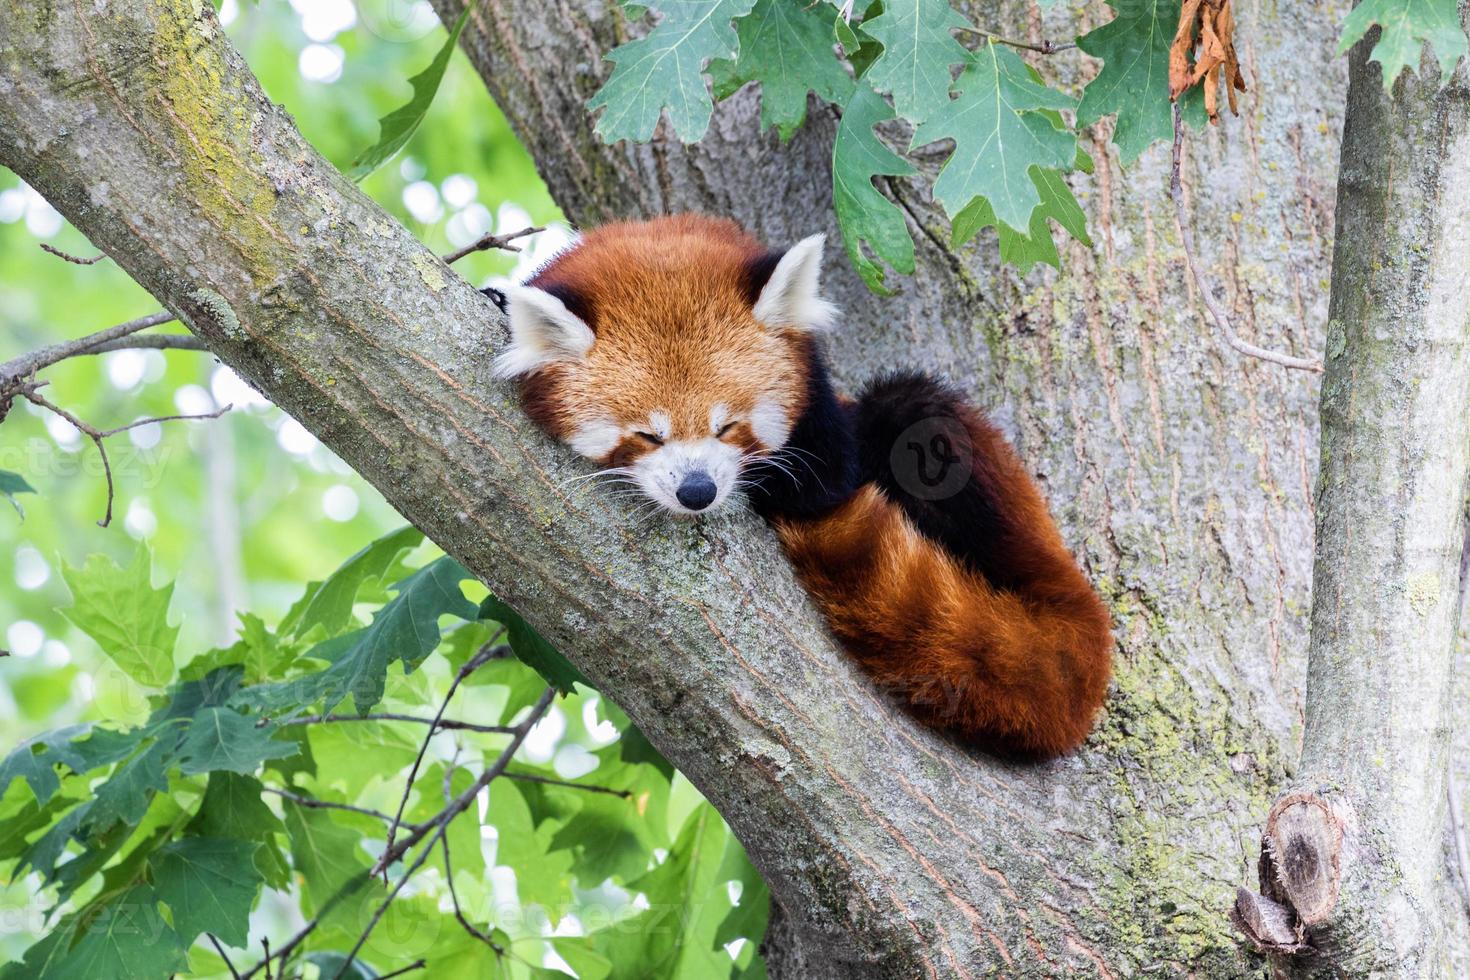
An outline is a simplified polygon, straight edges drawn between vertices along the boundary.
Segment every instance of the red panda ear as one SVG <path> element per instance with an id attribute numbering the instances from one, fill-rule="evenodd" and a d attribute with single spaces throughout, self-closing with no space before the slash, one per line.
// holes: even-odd
<path id="1" fill-rule="evenodd" d="M 825 235 L 817 234 L 804 239 L 793 246 L 776 262 L 753 304 L 753 313 L 758 320 L 770 327 L 817 331 L 832 326 L 837 316 L 837 308 L 821 296 L 819 283 Z"/>
<path id="2" fill-rule="evenodd" d="M 505 378 L 523 375 L 549 363 L 583 360 L 596 339 L 590 327 L 559 298 L 544 290 L 529 286 L 515 286 L 506 288 L 511 334 L 510 344 L 494 361 L 495 376 Z"/>

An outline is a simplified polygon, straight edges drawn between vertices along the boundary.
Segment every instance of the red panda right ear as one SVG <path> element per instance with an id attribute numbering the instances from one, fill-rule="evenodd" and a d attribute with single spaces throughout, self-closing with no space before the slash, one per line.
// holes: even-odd
<path id="1" fill-rule="evenodd" d="M 561 299 L 544 290 L 529 286 L 512 286 L 505 290 L 510 320 L 511 340 L 509 346 L 496 357 L 493 370 L 496 377 L 507 378 L 526 374 L 550 363 L 582 360 L 593 345 L 595 336 L 590 327 L 567 307 Z"/>
<path id="2" fill-rule="evenodd" d="M 826 329 L 834 324 L 837 316 L 837 308 L 821 296 L 819 279 L 826 235 L 818 234 L 801 240 L 772 262 L 770 253 L 748 266 L 750 277 L 762 276 L 762 281 L 754 291 L 753 312 L 756 318 L 769 327 L 777 329 L 788 328 L 805 331 Z"/>

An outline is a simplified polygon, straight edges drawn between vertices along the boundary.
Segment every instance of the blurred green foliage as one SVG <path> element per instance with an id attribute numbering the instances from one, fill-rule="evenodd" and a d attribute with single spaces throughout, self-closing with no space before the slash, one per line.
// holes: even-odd
<path id="1" fill-rule="evenodd" d="M 0 702 L 0 977 L 229 975 L 205 933 L 215 934 L 241 969 L 257 963 L 265 938 L 277 949 L 313 915 L 324 916 L 285 976 L 334 976 L 387 888 L 360 880 L 383 846 L 383 822 L 356 812 L 302 806 L 263 788 L 392 813 L 427 728 L 411 721 L 284 725 L 287 714 L 334 709 L 327 683 L 350 678 L 348 696 L 333 710 L 432 715 L 461 667 L 496 629 L 476 616 L 484 591 L 411 531 L 375 491 L 295 423 L 203 352 L 127 351 L 69 360 L 43 371 L 50 399 L 100 427 L 236 403 L 224 418 L 144 427 L 108 442 L 118 490 L 112 527 L 99 529 L 107 495 L 97 451 L 71 427 L 19 402 L 0 426 L 0 489 L 25 510 L 0 505 Z M 608 701 L 581 685 L 553 704 L 501 779 L 453 823 L 445 838 L 466 919 L 507 953 L 502 957 L 456 922 L 437 852 L 395 902 L 344 976 L 381 976 L 425 957 L 431 977 L 695 977 L 762 974 L 754 949 L 764 928 L 765 890 L 721 820 Z M 272 0 L 242 4 L 217 5 L 232 37 L 272 98 L 284 105 L 313 144 L 343 171 L 379 140 L 378 120 L 409 101 L 409 78 L 430 64 L 446 36 L 425 5 L 393 0 Z M 565 227 L 526 154 L 458 51 L 426 116 L 401 152 L 363 180 L 361 188 L 440 253 L 484 234 L 551 224 L 523 253 L 469 255 L 455 269 L 475 283 L 522 273 L 565 241 Z M 39 249 L 40 242 L 82 257 L 96 251 L 14 176 L 0 169 L 0 361 L 157 310 L 157 304 L 111 262 L 73 265 Z M 485 604 L 533 668 L 511 658 L 486 662 L 460 688 L 446 716 L 492 725 L 522 720 L 546 686 L 537 669 L 569 688 L 575 673 L 507 607 Z M 426 821 L 498 756 L 510 735 L 457 730 L 434 737 L 408 797 L 406 822 Z M 614 791 L 601 793 L 536 780 L 570 780 Z"/>

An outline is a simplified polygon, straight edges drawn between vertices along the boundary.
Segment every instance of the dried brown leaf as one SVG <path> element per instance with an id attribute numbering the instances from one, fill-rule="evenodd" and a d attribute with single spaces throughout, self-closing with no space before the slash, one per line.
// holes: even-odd
<path id="1" fill-rule="evenodd" d="M 1206 109 L 1212 123 L 1218 123 L 1219 87 L 1223 81 L 1232 114 L 1239 114 L 1235 92 L 1247 90 L 1234 47 L 1234 20 L 1230 0 L 1185 0 L 1176 33 L 1170 49 L 1169 66 L 1170 99 L 1175 101 L 1186 91 L 1203 82 L 1205 86 Z"/>

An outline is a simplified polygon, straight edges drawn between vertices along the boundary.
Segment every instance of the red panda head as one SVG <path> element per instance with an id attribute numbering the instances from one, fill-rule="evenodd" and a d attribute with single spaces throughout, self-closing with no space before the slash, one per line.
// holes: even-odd
<path id="1" fill-rule="evenodd" d="M 738 488 L 743 468 L 782 447 L 805 407 L 810 332 L 830 326 L 837 311 L 818 294 L 823 235 L 806 238 L 782 254 L 769 252 L 731 221 L 681 214 L 645 222 L 614 224 L 591 231 L 522 286 L 507 290 L 512 338 L 494 364 L 498 376 L 521 377 L 525 409 L 547 432 L 615 474 L 631 479 L 642 492 L 673 513 L 688 515 L 720 507 Z"/>

